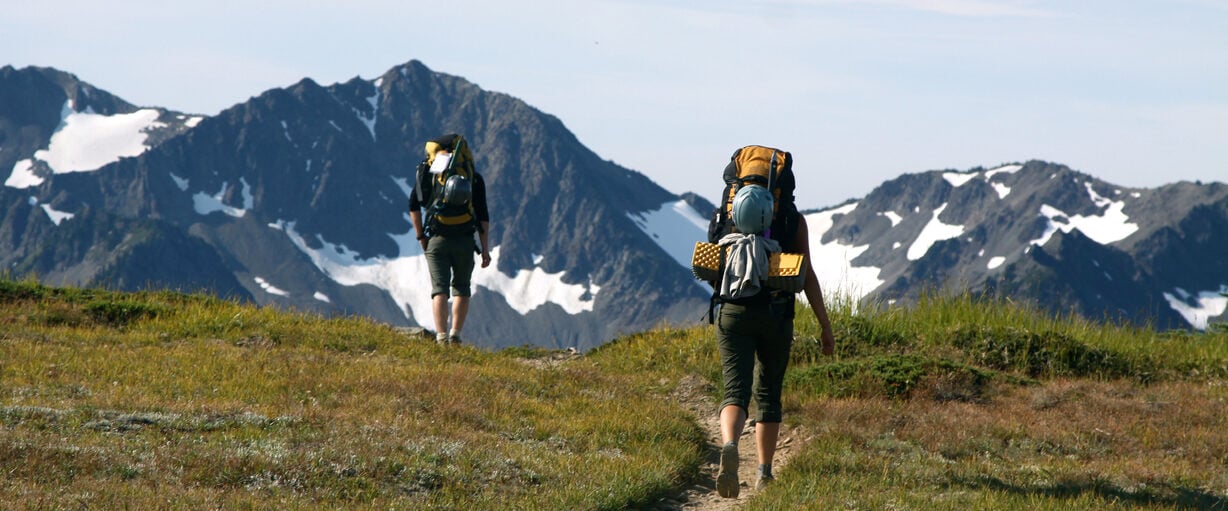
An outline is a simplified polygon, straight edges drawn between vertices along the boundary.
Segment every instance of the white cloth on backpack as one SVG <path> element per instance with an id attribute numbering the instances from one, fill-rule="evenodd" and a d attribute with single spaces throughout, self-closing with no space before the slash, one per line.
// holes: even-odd
<path id="1" fill-rule="evenodd" d="M 719 240 L 718 245 L 723 248 L 728 247 L 726 262 L 720 285 L 720 298 L 725 299 L 735 299 L 746 298 L 757 294 L 766 283 L 770 271 L 769 253 L 780 252 L 781 248 L 777 241 L 754 234 L 732 233 L 726 235 Z"/>
<path id="2" fill-rule="evenodd" d="M 431 174 L 442 174 L 447 168 L 451 159 L 451 155 L 448 153 L 440 153 L 435 155 L 434 159 L 430 166 L 429 170 Z"/>

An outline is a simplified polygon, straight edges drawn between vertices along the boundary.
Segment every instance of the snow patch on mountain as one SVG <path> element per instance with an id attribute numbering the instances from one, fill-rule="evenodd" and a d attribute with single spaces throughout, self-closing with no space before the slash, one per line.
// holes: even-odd
<path id="1" fill-rule="evenodd" d="M 984 172 L 983 176 L 988 184 L 989 183 L 1001 198 L 1005 198 L 1010 193 L 1011 188 L 1001 183 L 992 182 L 993 177 L 999 174 L 1006 173 L 1013 173 L 1023 168 L 1022 165 L 1006 165 Z M 958 172 L 946 172 L 942 174 L 943 178 L 954 187 L 959 187 L 967 183 L 977 177 L 983 175 L 978 171 L 964 173 Z"/>
<path id="2" fill-rule="evenodd" d="M 75 216 L 73 213 L 60 211 L 56 210 L 47 204 L 43 204 L 41 208 L 55 225 L 59 226 L 62 221 L 73 218 Z"/>
<path id="3" fill-rule="evenodd" d="M 987 269 L 992 270 L 997 268 L 1004 264 L 1007 258 L 1000 256 L 995 256 L 990 259 L 987 264 Z"/>
<path id="4" fill-rule="evenodd" d="M 957 237 L 964 232 L 966 226 L 945 224 L 940 221 L 939 217 L 949 203 L 944 203 L 933 212 L 933 216 L 909 248 L 906 256 L 908 260 L 913 261 L 920 259 L 929 249 L 936 242 Z"/>
<path id="5" fill-rule="evenodd" d="M 177 188 L 181 191 L 187 192 L 189 184 L 189 180 L 185 178 L 181 178 L 172 173 L 168 174 L 174 182 Z"/>
<path id="6" fill-rule="evenodd" d="M 950 172 L 942 173 L 943 178 L 947 181 L 954 187 L 959 187 L 965 184 L 979 175 L 979 172 L 964 173 Z"/>
<path id="7" fill-rule="evenodd" d="M 268 226 L 284 232 L 295 246 L 310 259 L 317 268 L 334 281 L 345 286 L 368 284 L 384 290 L 401 306 L 407 318 L 424 327 L 432 322 L 432 302 L 429 291 L 430 279 L 425 255 L 409 233 L 388 235 L 398 242 L 400 249 L 397 257 L 363 258 L 343 245 L 336 245 L 316 235 L 321 248 L 315 249 L 308 246 L 305 239 L 295 231 L 295 222 L 278 221 Z M 569 284 L 563 281 L 563 272 L 549 273 L 540 268 L 522 269 L 510 277 L 497 270 L 500 247 L 491 249 L 492 265 L 487 268 L 476 268 L 472 278 L 474 289 L 483 288 L 502 296 L 509 306 L 521 314 L 526 314 L 547 303 L 554 303 L 571 315 L 592 311 L 594 304 L 601 287 L 589 281 L 583 284 Z"/>
<path id="8" fill-rule="evenodd" d="M 86 172 L 95 170 L 124 157 L 138 156 L 150 148 L 146 144 L 147 130 L 167 126 L 157 120 L 161 113 L 154 109 L 142 109 L 128 114 L 105 115 L 97 114 L 90 107 L 83 112 L 77 112 L 71 99 L 62 106 L 61 122 L 51 137 L 47 148 L 35 152 L 33 159 L 18 160 L 4 184 L 14 188 L 27 188 L 40 185 L 44 179 L 34 174 L 34 160 L 44 161 L 54 173 Z"/>
<path id="9" fill-rule="evenodd" d="M 145 142 L 147 138 L 146 130 L 166 126 L 158 121 L 159 113 L 156 109 L 143 109 L 130 113 L 107 116 L 94 113 L 91 108 L 82 113 L 74 110 L 70 99 L 64 104 L 61 123 L 51 138 L 47 149 L 35 152 L 34 158 L 47 162 L 56 173 L 91 171 L 124 157 L 137 156 L 149 149 Z"/>
<path id="10" fill-rule="evenodd" d="M 48 204 L 43 204 L 40 207 L 45 213 L 55 226 L 59 226 L 62 221 L 73 218 L 76 214 L 57 210 Z M 30 196 L 26 202 L 31 206 L 39 206 L 39 199 L 34 196 Z"/>
<path id="11" fill-rule="evenodd" d="M 853 246 L 841 244 L 837 239 L 827 244 L 822 242 L 823 235 L 834 226 L 834 216 L 848 214 L 855 210 L 858 204 L 855 202 L 844 206 L 816 213 L 805 215 L 809 235 L 810 263 L 825 294 L 836 294 L 850 298 L 854 301 L 859 300 L 882 285 L 885 281 L 878 278 L 881 272 L 881 268 L 869 266 L 853 266 L 852 261 L 868 249 L 870 245 Z"/>
<path id="12" fill-rule="evenodd" d="M 683 200 L 665 203 L 658 209 L 637 213 L 628 212 L 627 216 L 646 234 L 681 266 L 689 270 L 696 241 L 707 241 L 708 221 Z"/>
<path id="13" fill-rule="evenodd" d="M 381 96 L 378 83 L 375 87 L 375 93 L 371 96 L 366 98 L 371 107 L 371 113 L 369 117 L 355 108 L 354 111 L 361 122 L 368 128 L 373 140 L 376 139 L 375 125 L 378 114 L 378 106 Z"/>
<path id="14" fill-rule="evenodd" d="M 1057 230 L 1068 233 L 1077 228 L 1089 238 L 1104 246 L 1124 239 L 1139 229 L 1138 224 L 1129 222 L 1129 217 L 1124 213 L 1125 201 L 1113 201 L 1099 195 L 1093 188 L 1091 183 L 1084 183 L 1090 197 L 1097 206 L 1106 208 L 1103 214 L 1098 216 L 1068 215 L 1058 209 L 1047 204 L 1041 206 L 1040 215 L 1048 219 L 1048 225 L 1041 237 L 1031 241 L 1030 245 L 1044 246 Z"/>
<path id="15" fill-rule="evenodd" d="M 1002 173 L 1006 173 L 1011 174 L 1021 170 L 1024 166 L 1015 164 L 1013 165 L 1006 165 L 999 167 L 986 171 L 985 176 L 987 180 L 990 179 L 996 175 Z"/>
<path id="16" fill-rule="evenodd" d="M 34 173 L 34 161 L 31 159 L 24 159 L 16 162 L 9 176 L 5 182 L 5 186 L 19 189 L 23 189 L 41 185 L 45 180 Z"/>
<path id="17" fill-rule="evenodd" d="M 239 208 L 225 204 L 223 201 L 230 183 L 223 183 L 220 191 L 214 195 L 210 195 L 204 192 L 199 192 L 193 195 L 194 210 L 199 214 L 206 215 L 216 212 L 220 212 L 236 218 L 241 218 L 253 207 L 254 199 L 251 194 L 250 187 L 244 178 L 240 178 L 243 207 Z"/>
<path id="18" fill-rule="evenodd" d="M 1179 313 L 1194 328 L 1200 330 L 1207 330 L 1209 318 L 1221 316 L 1228 307 L 1228 296 L 1224 296 L 1228 291 L 1228 285 L 1221 285 L 1218 290 L 1202 291 L 1192 295 L 1183 288 L 1174 288 L 1176 295 L 1167 292 L 1162 293 L 1172 309 Z"/>
<path id="19" fill-rule="evenodd" d="M 484 287 L 501 295 L 513 309 L 523 315 L 547 303 L 554 303 L 571 315 L 593 311 L 596 296 L 601 288 L 590 280 L 584 284 L 568 284 L 562 281 L 563 272 L 548 273 L 537 266 L 531 269 L 520 269 L 510 278 L 498 271 L 474 272 L 473 285 Z M 492 264 L 497 261 L 500 247 L 495 247 L 491 250 Z M 429 281 L 429 276 L 424 276 Z"/>
<path id="20" fill-rule="evenodd" d="M 284 297 L 289 296 L 289 293 L 272 285 L 265 279 L 261 277 L 255 277 L 254 282 L 262 288 L 266 292 L 275 295 Z"/>
<path id="21" fill-rule="evenodd" d="M 878 216 L 883 216 L 889 219 L 893 228 L 896 226 L 902 221 L 902 217 L 898 214 L 893 211 L 886 211 L 877 213 Z"/>

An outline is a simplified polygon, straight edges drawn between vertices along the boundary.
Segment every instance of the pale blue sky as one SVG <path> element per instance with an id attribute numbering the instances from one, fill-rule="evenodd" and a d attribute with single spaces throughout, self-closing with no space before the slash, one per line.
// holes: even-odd
<path id="1" fill-rule="evenodd" d="M 446 2 L 259 0 L 209 2 L 0 0 L 0 64 L 53 66 L 136 103 L 210 115 L 271 88 L 287 86 L 306 76 L 326 85 L 358 76 L 369 79 L 414 58 L 436 71 L 465 77 L 486 89 L 509 94 L 561 119 L 581 141 L 601 156 L 644 173 L 673 192 L 695 191 L 712 199 L 721 191 L 716 176 L 735 148 L 752 143 L 777 146 L 794 152 L 801 207 L 823 207 L 866 194 L 880 183 L 906 172 L 970 167 L 1037 158 L 1062 163 L 1122 186 L 1152 187 L 1179 180 L 1228 181 L 1228 0 L 1113 1 L 987 0 L 880 0 L 678 1 L 658 0 L 538 1 L 461 0 Z"/>

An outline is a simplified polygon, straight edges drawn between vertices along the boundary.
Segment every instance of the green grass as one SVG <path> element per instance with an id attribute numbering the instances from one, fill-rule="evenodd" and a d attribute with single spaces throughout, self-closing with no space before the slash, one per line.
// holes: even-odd
<path id="1" fill-rule="evenodd" d="M 170 292 L 115 293 L 0 280 L 0 473 L 0 508 L 555 509 L 641 509 L 698 479 L 707 439 L 693 416 L 674 396 L 680 381 L 697 376 L 719 387 L 720 370 L 712 327 L 664 327 L 618 339 L 579 358 L 529 347 L 490 352 L 467 347 L 443 347 L 363 318 L 320 318 Z M 1169 333 L 1049 316 L 1021 305 L 956 296 L 933 296 L 911 309 L 835 306 L 831 312 L 838 345 L 836 357 L 820 356 L 815 319 L 800 309 L 785 398 L 786 421 L 808 440 L 770 489 L 744 502 L 749 509 L 1225 509 L 1228 497 L 1228 329 L 1212 328 L 1210 334 Z"/>

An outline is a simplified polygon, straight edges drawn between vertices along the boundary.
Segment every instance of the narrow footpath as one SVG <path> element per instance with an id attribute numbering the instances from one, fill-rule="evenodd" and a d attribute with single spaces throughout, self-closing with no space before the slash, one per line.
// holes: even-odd
<path id="1" fill-rule="evenodd" d="M 664 499 L 651 509 L 665 511 L 681 510 L 692 511 L 722 511 L 739 509 L 745 501 L 756 493 L 754 486 L 757 480 L 757 457 L 753 426 L 748 425 L 739 441 L 740 460 L 739 473 L 741 488 L 739 498 L 721 498 L 716 491 L 715 484 L 721 443 L 718 417 L 716 411 L 717 403 L 711 397 L 715 391 L 711 384 L 696 376 L 689 376 L 681 381 L 674 393 L 674 398 L 696 417 L 697 422 L 702 426 L 708 438 L 704 465 L 701 469 L 702 475 L 696 483 L 674 496 Z M 804 431 L 782 424 L 772 471 L 779 476 L 805 440 Z"/>

